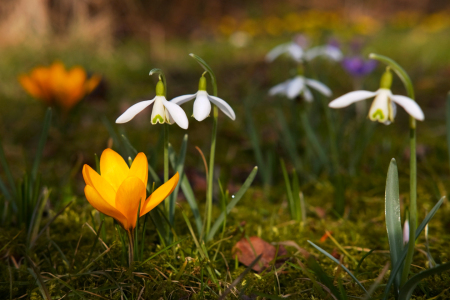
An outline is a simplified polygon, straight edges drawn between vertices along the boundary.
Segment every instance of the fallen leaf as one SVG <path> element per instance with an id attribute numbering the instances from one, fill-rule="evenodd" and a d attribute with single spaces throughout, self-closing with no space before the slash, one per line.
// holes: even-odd
<path id="1" fill-rule="evenodd" d="M 236 244 L 233 248 L 233 258 L 237 257 L 239 261 L 246 266 L 249 266 L 254 259 L 262 253 L 262 256 L 258 263 L 251 268 L 255 271 L 260 272 L 270 266 L 270 262 L 274 260 L 276 253 L 276 247 L 256 236 L 253 236 L 248 239 L 244 237 L 239 241 Z M 277 257 L 283 256 L 287 254 L 286 249 L 280 244 Z M 283 262 L 278 260 L 277 263 Z"/>

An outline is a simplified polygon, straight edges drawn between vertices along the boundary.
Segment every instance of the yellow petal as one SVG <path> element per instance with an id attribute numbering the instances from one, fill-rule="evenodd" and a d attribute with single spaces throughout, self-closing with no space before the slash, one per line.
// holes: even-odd
<path id="1" fill-rule="evenodd" d="M 118 210 L 127 218 L 128 224 L 128 228 L 124 229 L 132 229 L 135 227 L 138 211 L 139 203 L 145 202 L 146 188 L 143 183 L 139 178 L 135 177 L 128 177 L 120 186 L 117 192 L 116 197 L 116 201 L 115 205 Z"/>
<path id="2" fill-rule="evenodd" d="M 140 216 L 143 216 L 154 208 L 171 194 L 175 188 L 178 183 L 179 179 L 179 173 L 177 172 L 173 177 L 153 192 L 147 199 L 144 204 L 144 207 L 141 209 Z"/>
<path id="3" fill-rule="evenodd" d="M 121 156 L 116 152 L 109 148 L 104 150 L 101 156 L 100 161 L 100 168 L 101 176 L 109 182 L 116 192 L 120 186 L 125 179 L 128 175 L 129 171 L 129 167 Z"/>
<path id="4" fill-rule="evenodd" d="M 102 198 L 112 206 L 115 207 L 115 200 L 116 194 L 114 190 L 111 185 L 94 170 L 88 165 L 84 165 L 82 172 L 86 184 L 94 188 L 99 194 Z"/>
<path id="5" fill-rule="evenodd" d="M 101 76 L 97 75 L 92 75 L 90 79 L 86 81 L 85 86 L 86 95 L 90 93 L 97 87 L 101 80 Z"/>
<path id="6" fill-rule="evenodd" d="M 44 95 L 38 84 L 31 79 L 31 78 L 26 75 L 20 75 L 18 79 L 23 88 L 33 97 L 36 98 L 43 100 L 47 103 L 47 100 Z"/>
<path id="7" fill-rule="evenodd" d="M 44 99 L 49 102 L 53 101 L 53 97 L 49 83 L 50 75 L 49 69 L 44 67 L 36 67 L 38 68 L 33 69 L 30 75 L 31 80 L 33 80 L 37 85 L 40 89 Z"/>
<path id="8" fill-rule="evenodd" d="M 86 184 L 85 191 L 85 195 L 90 204 L 96 209 L 104 214 L 112 217 L 122 224 L 123 227 L 126 228 L 128 227 L 128 223 L 126 218 L 122 213 L 112 206 L 106 201 L 100 195 L 92 186 Z"/>
<path id="9" fill-rule="evenodd" d="M 129 171 L 128 176 L 128 177 L 133 176 L 137 177 L 143 181 L 145 187 L 147 186 L 148 174 L 148 162 L 145 154 L 141 152 L 134 159 Z"/>
<path id="10" fill-rule="evenodd" d="M 50 66 L 49 71 L 50 73 L 49 78 L 49 85 L 52 91 L 56 98 L 60 98 L 65 96 L 65 82 L 67 78 L 67 73 L 63 64 L 59 62 L 55 62 Z"/>
<path id="11" fill-rule="evenodd" d="M 64 84 L 64 93 L 65 93 L 64 97 L 58 99 L 59 103 L 64 109 L 68 110 L 81 100 L 85 95 L 85 90 L 86 72 L 80 67 L 73 67 L 67 74 Z"/>

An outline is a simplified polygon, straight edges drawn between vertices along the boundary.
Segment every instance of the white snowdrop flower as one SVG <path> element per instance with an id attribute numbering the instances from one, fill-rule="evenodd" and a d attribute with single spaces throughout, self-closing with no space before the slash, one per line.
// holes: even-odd
<path id="1" fill-rule="evenodd" d="M 266 61 L 271 62 L 273 61 L 281 55 L 286 54 L 298 62 L 309 61 L 319 56 L 323 56 L 328 58 L 334 61 L 339 61 L 344 57 L 341 51 L 338 47 L 331 45 L 318 46 L 307 50 L 305 50 L 299 45 L 295 42 L 290 42 L 274 47 L 266 56 Z"/>
<path id="2" fill-rule="evenodd" d="M 396 104 L 397 104 L 404 108 L 407 113 L 417 120 L 424 121 L 424 113 L 418 104 L 412 99 L 408 97 L 400 95 L 393 95 L 390 89 L 392 82 L 392 74 L 388 69 L 383 75 L 381 80 L 380 87 L 377 91 L 373 92 L 360 90 L 361 91 L 354 91 L 346 94 L 330 102 L 328 107 L 335 108 L 340 108 L 345 107 L 353 103 L 375 97 L 373 102 L 369 111 L 369 116 L 370 120 L 379 122 L 387 125 L 394 121 L 396 113 Z"/>
<path id="3" fill-rule="evenodd" d="M 269 91 L 269 95 L 276 95 L 278 94 L 287 96 L 289 99 L 293 99 L 300 95 L 302 95 L 307 102 L 313 101 L 313 96 L 309 88 L 311 88 L 328 97 L 332 95 L 332 91 L 328 87 L 322 83 L 316 80 L 306 78 L 301 75 L 297 75 L 297 76 L 273 87 Z"/>
<path id="4" fill-rule="evenodd" d="M 211 109 L 211 102 L 215 105 L 226 115 L 231 119 L 235 120 L 236 116 L 234 111 L 228 103 L 221 99 L 217 97 L 209 95 L 206 90 L 206 79 L 203 74 L 199 82 L 199 90 L 194 94 L 183 95 L 170 100 L 170 102 L 176 105 L 180 105 L 185 103 L 191 100 L 195 99 L 194 104 L 193 114 L 194 118 L 198 121 L 202 121 L 210 115 Z"/>
<path id="5" fill-rule="evenodd" d="M 174 103 L 167 101 L 164 95 L 164 85 L 160 79 L 156 86 L 156 97 L 151 100 L 147 100 L 139 102 L 135 104 L 129 108 L 118 118 L 117 117 L 116 123 L 125 123 L 131 120 L 139 113 L 147 107 L 154 103 L 151 116 L 151 123 L 154 124 L 160 123 L 161 124 L 166 123 L 170 124 L 177 123 L 181 128 L 186 129 L 188 128 L 188 120 L 186 114 L 182 108 L 178 105 Z"/>

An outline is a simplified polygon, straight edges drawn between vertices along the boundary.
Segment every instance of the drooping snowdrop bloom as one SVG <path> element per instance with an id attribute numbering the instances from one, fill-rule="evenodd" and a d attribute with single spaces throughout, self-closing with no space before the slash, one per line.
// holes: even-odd
<path id="1" fill-rule="evenodd" d="M 211 109 L 211 102 L 217 106 L 223 113 L 233 120 L 236 118 L 235 113 L 228 103 L 221 99 L 217 97 L 209 95 L 206 90 L 206 79 L 203 74 L 199 82 L 199 89 L 197 93 L 193 94 L 185 95 L 174 98 L 169 102 L 176 105 L 180 105 L 189 101 L 195 99 L 194 103 L 193 116 L 197 121 L 202 121 L 210 115 Z"/>
<path id="2" fill-rule="evenodd" d="M 323 56 L 328 58 L 334 61 L 340 61 L 343 57 L 343 55 L 339 48 L 331 44 L 322 46 L 318 46 L 305 50 L 301 46 L 295 42 L 291 42 L 282 44 L 272 49 L 266 56 L 266 61 L 271 62 L 283 54 L 287 54 L 297 62 L 309 61 L 319 56 Z"/>
<path id="3" fill-rule="evenodd" d="M 316 80 L 306 78 L 301 75 L 297 75 L 297 76 L 273 87 L 269 91 L 269 95 L 283 95 L 289 98 L 289 99 L 293 99 L 300 95 L 308 102 L 313 101 L 313 96 L 309 88 L 311 88 L 328 97 L 332 95 L 331 90 L 327 86 L 320 82 Z"/>
<path id="4" fill-rule="evenodd" d="M 160 79 L 156 86 L 156 97 L 151 100 L 147 100 L 139 102 L 135 104 L 126 110 L 116 121 L 116 123 L 125 123 L 131 120 L 139 113 L 147 107 L 152 104 L 154 104 L 151 116 L 151 123 L 154 124 L 161 123 L 159 124 L 167 123 L 171 124 L 175 123 L 184 129 L 188 129 L 188 120 L 186 115 L 183 109 L 178 105 L 174 103 L 167 101 L 164 95 L 164 84 Z"/>
<path id="5" fill-rule="evenodd" d="M 354 91 L 346 94 L 330 102 L 328 107 L 335 108 L 340 108 L 345 107 L 353 103 L 375 97 L 373 102 L 369 111 L 369 116 L 370 120 L 379 122 L 387 125 L 394 121 L 396 110 L 396 104 L 397 104 L 403 107 L 407 113 L 417 120 L 424 121 L 424 113 L 416 102 L 412 99 L 408 97 L 400 95 L 393 95 L 390 89 L 392 82 L 392 74 L 390 70 L 386 70 L 381 79 L 380 87 L 376 92 L 364 91 Z"/>

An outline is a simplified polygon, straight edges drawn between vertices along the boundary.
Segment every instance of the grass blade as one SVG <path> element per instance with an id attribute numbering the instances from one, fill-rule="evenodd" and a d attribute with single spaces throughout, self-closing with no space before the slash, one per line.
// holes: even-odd
<path id="1" fill-rule="evenodd" d="M 212 85 L 214 89 L 213 94 L 213 95 L 217 96 L 217 87 L 216 78 L 214 73 L 210 66 L 200 57 L 192 53 L 191 54 L 188 54 L 197 61 L 201 66 L 204 70 L 208 72 L 212 81 Z"/>
<path id="2" fill-rule="evenodd" d="M 44 299 L 50 300 L 51 298 L 50 294 L 46 285 L 45 284 L 44 280 L 41 276 L 39 272 L 36 268 L 34 263 L 27 255 L 26 257 L 29 262 L 30 266 L 30 268 L 28 268 L 29 273 L 34 277 L 36 281 L 40 291 Z"/>
<path id="3" fill-rule="evenodd" d="M 409 300 L 411 297 L 414 290 L 420 281 L 428 277 L 442 273 L 442 272 L 450 270 L 450 263 L 445 263 L 445 264 L 437 266 L 437 267 L 423 271 L 415 275 L 408 280 L 403 286 L 400 290 L 399 296 L 399 300 Z"/>
<path id="4" fill-rule="evenodd" d="M 394 265 L 399 261 L 403 248 L 403 236 L 401 222 L 399 192 L 399 184 L 397 164 L 393 158 L 390 163 L 387 175 L 385 195 L 385 210 L 386 226 L 390 250 L 391 264 Z M 396 292 L 400 286 L 401 273 L 398 273 L 395 278 L 394 284 L 396 288 L 395 287 Z"/>
<path id="5" fill-rule="evenodd" d="M 389 291 L 392 284 L 394 280 L 396 275 L 401 268 L 404 260 L 406 257 L 408 249 L 407 245 L 405 245 L 405 247 L 399 260 L 392 270 L 384 291 L 383 298 L 381 299 L 386 300 L 389 294 Z M 417 239 L 425 227 L 431 219 L 435 214 L 442 204 L 445 198 L 446 197 L 442 197 L 429 213 L 427 215 L 417 229 L 415 233 L 415 238 Z"/>
<path id="6" fill-rule="evenodd" d="M 156 253 L 151 256 L 141 263 L 140 264 L 138 267 L 142 266 L 144 264 L 150 260 L 157 256 L 163 252 L 164 252 L 176 245 L 186 240 L 187 238 L 188 237 L 181 239 L 176 241 L 165 247 Z"/>
<path id="7" fill-rule="evenodd" d="M 219 228 L 225 217 L 225 214 L 228 214 L 233 208 L 240 200 L 252 183 L 257 173 L 258 169 L 258 167 L 254 167 L 254 168 L 242 186 L 236 194 L 234 198 L 227 206 L 227 207 L 226 211 L 222 212 L 212 227 L 207 237 L 207 241 L 213 240 L 212 239 Z"/>
<path id="8" fill-rule="evenodd" d="M 318 156 L 319 160 L 326 166 L 328 166 L 328 160 L 323 147 L 321 146 L 316 134 L 314 132 L 308 119 L 307 115 L 305 111 L 304 110 L 301 114 L 301 121 L 307 137 Z"/>
<path id="9" fill-rule="evenodd" d="M 176 165 L 174 167 L 175 171 L 179 173 L 180 178 L 184 178 L 184 165 L 187 147 L 188 136 L 189 135 L 185 134 L 183 140 L 178 158 L 178 159 L 175 151 L 169 143 L 169 158 L 171 161 L 174 160 L 176 161 Z M 170 196 L 169 201 L 169 220 L 172 225 L 174 224 L 175 205 L 179 190 L 182 181 L 179 181 L 173 192 Z M 173 159 L 171 157 L 172 155 Z"/>
<path id="10" fill-rule="evenodd" d="M 298 154 L 297 148 L 294 139 L 287 123 L 286 122 L 285 117 L 282 112 L 280 108 L 276 111 L 277 115 L 277 118 L 279 121 L 281 128 L 285 148 L 289 155 L 297 170 L 303 170 L 303 165 Z"/>
<path id="11" fill-rule="evenodd" d="M 450 91 L 447 95 L 446 104 L 446 124 L 447 138 L 447 142 L 449 157 L 449 162 L 450 160 Z"/>
<path id="12" fill-rule="evenodd" d="M 42 132 L 40 137 L 36 154 L 32 169 L 32 173 L 31 173 L 33 181 L 33 183 L 36 179 L 39 166 L 43 151 L 44 146 L 45 146 L 51 121 L 52 113 L 52 109 L 48 108 L 44 119 Z"/>
<path id="13" fill-rule="evenodd" d="M 6 159 L 1 141 L 0 139 L 0 162 L 8 179 L 11 190 L 12 189 L 14 195 L 16 189 L 13 177 Z"/>
<path id="14" fill-rule="evenodd" d="M 308 244 L 309 243 L 319 251 L 326 256 L 342 267 L 355 281 L 365 292 L 367 294 L 368 294 L 367 290 L 364 287 L 359 281 L 351 272 L 350 270 L 349 270 L 343 265 L 335 258 L 324 250 L 312 242 L 308 240 Z"/>
<path id="15" fill-rule="evenodd" d="M 261 259 L 262 255 L 261 253 L 260 255 L 256 257 L 246 269 L 232 282 L 224 292 L 219 299 L 219 300 L 223 300 L 226 299 L 227 296 L 238 283 L 243 280 L 243 279 L 246 275 L 259 260 Z"/>
<path id="16" fill-rule="evenodd" d="M 284 179 L 286 186 L 286 190 L 288 201 L 291 217 L 291 219 L 295 220 L 294 207 L 294 200 L 291 187 L 289 176 L 286 169 L 285 163 L 283 159 L 280 159 L 281 166 Z"/>

